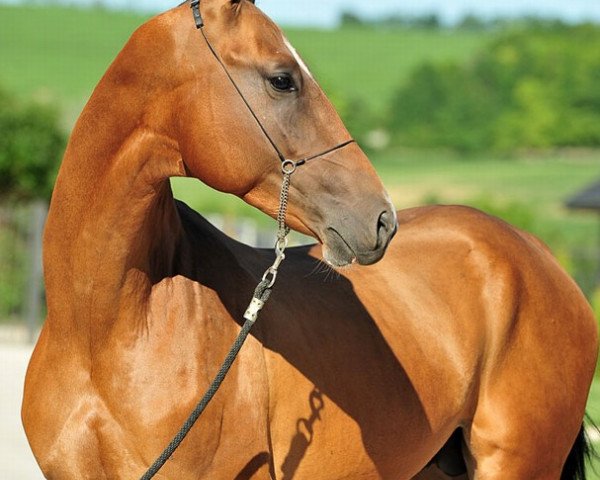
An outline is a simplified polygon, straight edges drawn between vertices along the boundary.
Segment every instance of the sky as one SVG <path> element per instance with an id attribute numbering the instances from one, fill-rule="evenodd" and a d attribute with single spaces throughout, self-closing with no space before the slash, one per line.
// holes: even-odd
<path id="1" fill-rule="evenodd" d="M 346 10 L 356 12 L 366 16 L 375 16 L 394 13 L 411 14 L 438 13 L 446 22 L 455 22 L 468 13 L 475 13 L 482 16 L 515 16 L 525 14 L 534 14 L 553 17 L 558 17 L 573 21 L 592 19 L 600 21 L 600 0 L 257 0 L 257 4 L 277 22 L 286 25 L 305 25 L 334 26 L 338 20 L 340 12 Z"/>
<path id="2" fill-rule="evenodd" d="M 572 21 L 593 20 L 600 22 L 600 0 L 256 0 L 257 5 L 279 24 L 286 26 L 309 26 L 332 27 L 336 25 L 342 11 L 351 11 L 369 17 L 374 17 L 390 14 L 404 14 L 411 15 L 436 13 L 446 22 L 453 23 L 469 13 L 473 13 L 486 17 L 532 14 L 550 17 L 557 17 Z M 64 0 L 64 3 L 87 4 L 99 1 L 111 6 L 123 8 L 137 8 L 147 11 L 159 12 L 176 5 L 180 0 Z M 11 3 L 18 3 L 24 0 L 0 0 Z"/>

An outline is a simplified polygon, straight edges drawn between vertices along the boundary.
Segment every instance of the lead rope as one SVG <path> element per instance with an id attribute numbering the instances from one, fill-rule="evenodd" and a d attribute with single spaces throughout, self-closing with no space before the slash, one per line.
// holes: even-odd
<path id="1" fill-rule="evenodd" d="M 207 391 L 183 425 L 180 430 L 157 459 L 139 480 L 151 480 L 170 458 L 185 438 L 217 392 L 245 342 L 261 311 L 268 299 L 275 284 L 280 266 L 285 258 L 285 250 L 288 244 L 289 227 L 285 224 L 288 202 L 291 176 L 295 171 L 297 166 L 295 162 L 286 160 L 282 165 L 283 180 L 281 190 L 279 210 L 277 218 L 278 226 L 277 239 L 275 248 L 276 258 L 273 264 L 265 272 L 260 282 L 256 288 L 251 302 L 244 315 L 245 322 L 240 332 L 218 372 Z"/>

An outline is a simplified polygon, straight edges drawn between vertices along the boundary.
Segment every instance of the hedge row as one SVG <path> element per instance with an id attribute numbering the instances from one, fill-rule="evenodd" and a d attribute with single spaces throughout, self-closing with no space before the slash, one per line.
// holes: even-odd
<path id="1" fill-rule="evenodd" d="M 523 149 L 546 149 L 556 147 L 600 147 L 600 28 L 588 25 L 550 29 L 544 28 L 503 34 L 468 64 L 426 64 L 415 70 L 407 84 L 399 89 L 393 100 L 387 124 L 396 141 L 403 145 L 414 147 L 439 147 L 467 151 L 493 150 L 502 152 Z"/>

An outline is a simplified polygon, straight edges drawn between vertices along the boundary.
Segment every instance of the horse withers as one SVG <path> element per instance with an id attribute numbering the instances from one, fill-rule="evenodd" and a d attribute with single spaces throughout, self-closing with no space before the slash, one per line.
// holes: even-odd
<path id="1" fill-rule="evenodd" d="M 200 7 L 208 43 L 203 40 L 186 3 L 151 20 L 136 31 L 101 80 L 75 126 L 56 182 L 44 238 L 44 262 L 48 315 L 27 373 L 22 418 L 32 450 L 47 479 L 139 479 L 175 434 L 212 379 L 238 331 L 243 313 L 265 268 L 273 262 L 273 252 L 254 249 L 231 240 L 173 197 L 168 178 L 189 175 L 220 191 L 232 193 L 273 217 L 277 214 L 281 181 L 280 153 L 290 160 L 329 151 L 293 172 L 287 225 L 317 238 L 322 245 L 289 250 L 270 301 L 222 387 L 199 422 L 156 478 L 170 479 L 434 479 L 450 474 L 479 479 L 574 479 L 582 454 L 582 417 L 597 355 L 597 324 L 581 292 L 540 242 L 496 219 L 465 207 L 431 207 L 398 212 L 399 231 L 390 244 L 397 222 L 389 198 L 364 153 L 354 143 L 330 152 L 350 136 L 308 69 L 279 29 L 248 0 L 202 0 Z M 323 274 L 321 260 L 340 268 L 335 275 Z"/>

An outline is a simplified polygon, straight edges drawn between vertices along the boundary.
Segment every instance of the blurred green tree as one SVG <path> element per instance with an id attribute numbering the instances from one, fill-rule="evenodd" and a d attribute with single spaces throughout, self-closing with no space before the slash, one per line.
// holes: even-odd
<path id="1" fill-rule="evenodd" d="M 360 16 L 352 12 L 348 11 L 344 11 L 340 16 L 340 25 L 343 27 L 350 27 L 363 26 L 364 22 Z"/>
<path id="2" fill-rule="evenodd" d="M 49 199 L 66 140 L 65 135 L 60 127 L 58 111 L 54 107 L 34 102 L 20 102 L 0 88 L 0 199 L 26 201 L 37 199 Z"/>
<path id="3" fill-rule="evenodd" d="M 323 88 L 353 138 L 363 147 L 369 148 L 367 138 L 370 133 L 381 125 L 382 121 L 374 113 L 368 104 L 362 99 L 345 94 L 338 89 L 333 88 L 326 82 L 321 82 Z"/>
<path id="4" fill-rule="evenodd" d="M 570 146 L 600 148 L 600 28 L 592 25 L 566 26 L 562 24 L 542 24 L 504 33 L 475 58 L 466 64 L 425 64 L 415 70 L 407 83 L 398 90 L 391 104 L 388 125 L 398 143 L 406 146 L 450 148 L 465 152 L 489 150 L 512 152 L 522 149 L 545 149 Z"/>
<path id="5" fill-rule="evenodd" d="M 456 27 L 459 29 L 474 31 L 484 30 L 489 28 L 489 23 L 485 20 L 477 15 L 471 14 L 467 14 L 457 23 Z"/>
<path id="6" fill-rule="evenodd" d="M 46 202 L 50 197 L 56 174 L 66 139 L 59 124 L 59 115 L 54 107 L 34 102 L 25 102 L 19 101 L 4 90 L 0 89 L 0 321 L 24 316 L 27 287 L 38 280 L 30 275 L 34 255 L 31 250 L 33 235 L 39 235 L 39 229 L 32 230 L 31 202 Z"/>

